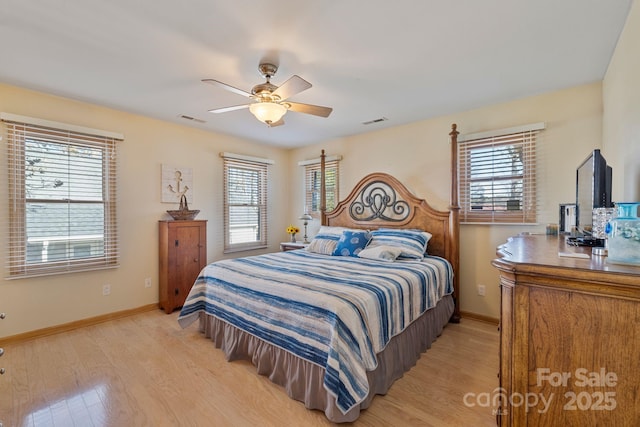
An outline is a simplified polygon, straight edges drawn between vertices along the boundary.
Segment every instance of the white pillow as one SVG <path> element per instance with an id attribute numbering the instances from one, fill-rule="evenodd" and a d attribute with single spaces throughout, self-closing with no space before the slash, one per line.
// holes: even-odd
<path id="1" fill-rule="evenodd" d="M 392 246 L 401 248 L 400 258 L 423 259 L 427 249 L 427 245 L 432 235 L 426 231 L 411 229 L 396 229 L 380 228 L 372 232 L 372 238 L 369 243 L 368 248 L 383 246 Z"/>
<path id="2" fill-rule="evenodd" d="M 318 231 L 317 235 L 333 235 L 338 236 L 339 239 L 342 236 L 343 232 L 351 229 L 344 227 L 334 226 L 330 226 L 322 225 Z"/>
<path id="3" fill-rule="evenodd" d="M 391 262 L 395 261 L 397 257 L 401 254 L 403 248 L 392 246 L 383 245 L 379 246 L 373 247 L 368 247 L 362 250 L 357 255 L 362 258 L 371 259 L 383 260 L 384 261 Z"/>

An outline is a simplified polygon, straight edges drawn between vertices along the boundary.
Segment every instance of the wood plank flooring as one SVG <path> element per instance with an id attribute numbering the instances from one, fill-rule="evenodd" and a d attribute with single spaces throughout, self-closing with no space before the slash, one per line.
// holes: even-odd
<path id="1" fill-rule="evenodd" d="M 176 322 L 177 312 L 169 315 L 157 310 L 45 337 L 5 345 L 5 354 L 0 361 L 6 372 L 0 379 L 0 426 L 83 426 L 323 426 L 332 425 L 321 412 L 307 410 L 302 403 L 290 399 L 283 389 L 256 373 L 255 368 L 246 361 L 226 362 L 223 353 L 198 332 L 195 324 L 183 331 Z M 430 350 L 423 354 L 415 367 L 394 383 L 386 396 L 377 396 L 371 405 L 353 425 L 358 426 L 496 426 L 492 408 L 465 404 L 465 393 L 492 393 L 497 386 L 498 356 L 498 334 L 496 325 L 464 318 L 460 324 L 449 324 Z M 466 402 L 477 403 L 475 397 Z"/>

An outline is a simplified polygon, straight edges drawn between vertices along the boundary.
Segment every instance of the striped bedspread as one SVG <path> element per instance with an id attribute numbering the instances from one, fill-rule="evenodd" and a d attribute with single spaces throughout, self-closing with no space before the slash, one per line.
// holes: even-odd
<path id="1" fill-rule="evenodd" d="M 369 390 L 366 372 L 377 368 L 376 353 L 382 351 L 392 337 L 400 333 L 415 319 L 432 307 L 444 296 L 452 292 L 452 268 L 446 260 L 436 257 L 427 257 L 422 261 L 404 261 L 388 262 L 350 257 L 330 256 L 297 250 L 221 261 L 210 264 L 202 270 L 187 298 L 178 319 L 183 328 L 197 320 L 200 312 L 206 312 L 242 330 L 313 363 L 325 368 L 324 387 L 336 397 L 337 407 L 344 413 L 364 400 Z"/>

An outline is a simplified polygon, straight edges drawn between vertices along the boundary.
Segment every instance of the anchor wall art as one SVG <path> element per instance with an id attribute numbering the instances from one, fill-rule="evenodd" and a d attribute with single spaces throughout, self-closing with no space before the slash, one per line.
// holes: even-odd
<path id="1" fill-rule="evenodd" d="M 188 204 L 193 204 L 193 173 L 192 168 L 180 167 L 173 166 L 162 164 L 162 203 L 179 203 L 182 195 L 186 196 Z"/>

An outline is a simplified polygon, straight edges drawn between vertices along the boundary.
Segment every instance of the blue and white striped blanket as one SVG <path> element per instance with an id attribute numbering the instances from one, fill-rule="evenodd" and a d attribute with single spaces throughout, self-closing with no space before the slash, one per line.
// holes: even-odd
<path id="1" fill-rule="evenodd" d="M 404 261 L 388 262 L 351 257 L 329 256 L 298 250 L 221 261 L 210 264 L 202 270 L 187 298 L 178 319 L 183 328 L 197 320 L 200 312 L 206 312 L 242 330 L 308 361 L 325 368 L 324 386 L 336 399 L 337 407 L 344 413 L 365 399 L 369 390 L 366 373 L 377 366 L 376 354 L 383 350 L 391 338 L 401 332 L 414 320 L 437 303 L 443 296 L 452 293 L 452 268 L 446 260 L 436 257 L 427 257 L 422 261 Z"/>

